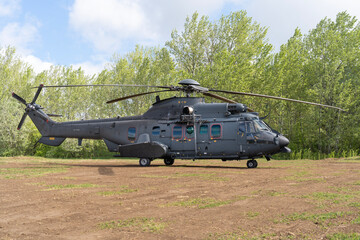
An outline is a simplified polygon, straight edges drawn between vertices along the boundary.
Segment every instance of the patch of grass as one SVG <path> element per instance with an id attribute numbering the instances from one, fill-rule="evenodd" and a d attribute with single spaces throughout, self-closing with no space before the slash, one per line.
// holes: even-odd
<path id="1" fill-rule="evenodd" d="M 109 191 L 105 191 L 99 192 L 96 194 L 103 196 L 110 196 L 119 195 L 127 193 L 137 192 L 139 190 L 137 189 L 131 189 L 127 186 L 121 186 L 121 189 L 119 190 Z"/>
<path id="2" fill-rule="evenodd" d="M 124 220 L 117 220 L 100 223 L 99 226 L 100 229 L 124 229 L 122 228 L 137 229 L 146 232 L 159 233 L 164 229 L 166 225 L 164 222 L 158 221 L 153 218 L 139 217 L 134 217 L 136 218 L 132 218 Z"/>
<path id="3" fill-rule="evenodd" d="M 226 233 L 211 233 L 209 234 L 207 239 L 226 240 L 233 240 L 244 239 L 244 238 L 241 234 L 234 232 L 230 232 Z"/>
<path id="4" fill-rule="evenodd" d="M 330 212 L 326 213 L 315 214 L 307 213 L 294 213 L 287 216 L 284 216 L 284 218 L 275 221 L 275 223 L 287 223 L 287 224 L 294 221 L 303 220 L 307 220 L 311 221 L 316 224 L 320 224 L 323 225 L 326 221 L 343 217 L 349 215 L 353 214 L 352 213 L 346 212 Z"/>
<path id="5" fill-rule="evenodd" d="M 360 185 L 360 181 L 355 181 L 357 182 L 352 183 L 352 185 Z"/>
<path id="6" fill-rule="evenodd" d="M 238 239 L 245 240 L 256 240 L 269 239 L 273 239 L 278 235 L 275 233 L 266 233 L 262 234 L 259 236 L 254 236 L 254 234 L 246 232 L 242 232 L 240 229 L 239 231 L 220 233 L 210 233 L 206 239 L 211 240 L 215 239 L 218 240 L 240 240 Z"/>
<path id="7" fill-rule="evenodd" d="M 360 202 L 352 202 L 354 203 L 350 203 L 349 206 L 351 207 L 355 207 L 360 209 Z"/>
<path id="8" fill-rule="evenodd" d="M 225 177 L 218 177 L 217 178 L 216 173 L 176 173 L 172 175 L 151 175 L 147 174 L 141 175 L 141 177 L 152 178 L 168 178 L 166 179 L 175 178 L 194 177 L 207 180 L 218 181 L 229 181 L 229 178 Z"/>
<path id="9" fill-rule="evenodd" d="M 26 185 L 40 186 L 43 186 L 47 184 L 44 182 L 36 182 L 34 183 L 26 183 Z"/>
<path id="10" fill-rule="evenodd" d="M 74 177 L 61 177 L 62 180 L 75 180 L 78 178 Z"/>
<path id="11" fill-rule="evenodd" d="M 139 176 L 142 176 L 140 177 L 151 178 L 173 178 L 171 176 L 165 175 L 156 175 L 144 174 Z"/>
<path id="12" fill-rule="evenodd" d="M 360 238 L 360 234 L 358 233 L 348 233 L 350 234 L 342 233 L 336 233 L 332 235 L 328 235 L 327 234 L 326 239 L 333 240 L 359 240 Z"/>
<path id="13" fill-rule="evenodd" d="M 59 184 L 47 185 L 47 190 L 51 190 L 68 189 L 87 188 L 91 188 L 102 187 L 101 185 L 86 183 L 82 184 Z"/>
<path id="14" fill-rule="evenodd" d="M 325 178 L 321 177 L 313 177 L 312 174 L 307 171 L 303 170 L 304 171 L 298 171 L 294 173 L 294 174 L 290 176 L 284 177 L 285 180 L 289 180 L 299 182 L 306 182 L 310 181 L 315 182 L 324 182 L 326 181 Z"/>
<path id="15" fill-rule="evenodd" d="M 175 177 L 196 177 L 207 180 L 220 181 L 228 181 L 229 179 L 230 178 L 222 177 L 218 177 L 217 178 L 216 173 L 175 173 Z"/>
<path id="16" fill-rule="evenodd" d="M 246 215 L 248 218 L 254 218 L 258 216 L 259 216 L 260 213 L 258 212 L 247 212 Z"/>
<path id="17" fill-rule="evenodd" d="M 354 224 L 360 224 L 360 216 L 359 216 L 350 223 Z"/>
<path id="18" fill-rule="evenodd" d="M 234 202 L 244 200 L 250 198 L 249 196 L 245 196 L 239 195 L 240 196 L 236 196 L 230 201 Z"/>
<path id="19" fill-rule="evenodd" d="M 345 202 L 355 197 L 354 195 L 337 193 L 323 192 L 315 192 L 315 193 L 308 195 L 302 196 L 305 198 L 311 198 L 315 200 L 322 201 L 330 201 L 336 204 L 340 203 Z"/>
<path id="20" fill-rule="evenodd" d="M 30 178 L 28 177 L 39 177 L 47 174 L 62 173 L 66 172 L 69 168 L 70 167 L 58 166 L 53 166 L 51 167 L 33 167 L 13 168 L 1 168 L 0 171 L 0 176 L 2 176 L 7 179 Z"/>
<path id="21" fill-rule="evenodd" d="M 168 204 L 168 206 L 172 206 L 191 207 L 196 207 L 200 209 L 210 208 L 217 207 L 224 205 L 229 204 L 233 201 L 230 200 L 226 201 L 217 200 L 212 198 L 194 198 L 187 200 L 183 200 Z"/>
<path id="22" fill-rule="evenodd" d="M 279 192 L 275 190 L 259 190 L 251 192 L 252 195 L 269 196 L 274 197 L 287 195 L 289 193 L 283 192 Z"/>

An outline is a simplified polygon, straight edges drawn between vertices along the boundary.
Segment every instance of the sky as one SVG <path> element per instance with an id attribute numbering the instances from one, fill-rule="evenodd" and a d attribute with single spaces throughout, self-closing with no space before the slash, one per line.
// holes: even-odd
<path id="1" fill-rule="evenodd" d="M 360 0 L 354 0 L 193 0 L 52 0 L 0 0 L 0 48 L 11 46 L 15 47 L 18 55 L 26 62 L 30 64 L 37 73 L 50 68 L 51 65 L 60 65 L 80 67 L 89 75 L 100 73 L 115 53 L 123 55 L 134 50 L 136 45 L 151 46 L 164 46 L 166 41 L 170 40 L 172 30 L 176 29 L 181 32 L 186 18 L 196 11 L 201 15 L 208 15 L 211 21 L 215 21 L 221 17 L 235 11 L 245 10 L 247 15 L 264 27 L 268 27 L 268 38 L 270 43 L 274 45 L 274 51 L 278 51 L 281 45 L 286 43 L 298 26 L 304 35 L 326 17 L 335 20 L 337 13 L 347 11 L 350 15 L 360 19 Z"/>

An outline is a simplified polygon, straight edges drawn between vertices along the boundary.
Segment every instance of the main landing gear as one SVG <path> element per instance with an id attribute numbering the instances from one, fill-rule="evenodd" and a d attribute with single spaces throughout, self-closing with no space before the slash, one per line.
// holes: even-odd
<path id="1" fill-rule="evenodd" d="M 147 158 L 140 158 L 139 162 L 140 166 L 145 167 L 145 166 L 149 166 L 151 163 L 151 159 Z"/>
<path id="2" fill-rule="evenodd" d="M 258 165 L 257 161 L 253 159 L 252 160 L 248 160 L 247 163 L 247 167 L 250 168 L 256 168 Z"/>
<path id="3" fill-rule="evenodd" d="M 140 166 L 145 167 L 150 166 L 151 162 L 154 159 L 146 158 L 140 158 L 139 163 Z M 173 165 L 174 161 L 174 159 L 172 158 L 165 158 L 164 161 L 165 165 L 169 166 L 172 165 Z"/>
<path id="4" fill-rule="evenodd" d="M 165 158 L 164 161 L 165 165 L 169 166 L 172 165 L 173 165 L 174 161 L 174 159 L 172 158 Z"/>

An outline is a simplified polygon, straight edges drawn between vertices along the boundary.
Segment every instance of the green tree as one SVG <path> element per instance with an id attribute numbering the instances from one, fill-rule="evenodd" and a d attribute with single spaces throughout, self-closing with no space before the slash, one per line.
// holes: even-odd
<path id="1" fill-rule="evenodd" d="M 24 112 L 24 106 L 14 99 L 12 97 L 12 92 L 15 92 L 29 102 L 33 98 L 31 89 L 33 82 L 34 73 L 30 66 L 21 61 L 14 48 L 10 47 L 5 48 L 0 48 L 0 82 L 2 89 L 0 92 L 0 100 L 1 104 L 0 113 L 0 120 L 2 127 L 0 130 L 0 155 L 14 155 L 22 153 L 26 147 L 27 142 L 27 138 L 32 129 L 27 127 L 29 122 L 27 119 L 26 124 L 21 130 L 21 132 L 17 130 L 17 126 Z"/>

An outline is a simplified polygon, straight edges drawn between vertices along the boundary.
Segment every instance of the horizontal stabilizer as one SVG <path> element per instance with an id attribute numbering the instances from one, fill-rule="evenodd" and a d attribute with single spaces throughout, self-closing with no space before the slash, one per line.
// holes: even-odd
<path id="1" fill-rule="evenodd" d="M 167 146 L 164 145 L 160 143 L 154 142 L 149 142 L 147 143 L 141 143 L 131 144 L 119 146 L 119 152 L 121 157 L 136 157 L 143 158 L 141 157 L 148 158 L 159 158 L 164 157 L 167 151 Z"/>
<path id="2" fill-rule="evenodd" d="M 62 144 L 62 142 L 67 138 L 57 137 L 41 137 L 39 141 L 38 142 L 51 146 L 58 146 Z"/>

